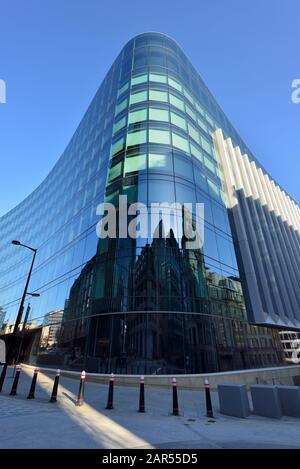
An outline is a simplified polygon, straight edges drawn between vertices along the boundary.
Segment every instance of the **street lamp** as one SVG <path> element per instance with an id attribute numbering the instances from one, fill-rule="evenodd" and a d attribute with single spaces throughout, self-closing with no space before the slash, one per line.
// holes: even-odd
<path id="1" fill-rule="evenodd" d="M 25 330 L 27 323 L 30 311 L 30 303 L 28 303 L 22 327 L 20 344 L 19 345 L 18 352 L 16 358 L 16 365 L 17 365 L 18 364 L 21 352 L 24 339 Z M 31 293 L 27 292 L 26 294 L 32 297 L 40 297 L 40 294 L 38 293 Z M 15 365 L 13 376 L 14 377 L 16 369 L 16 367 Z"/>
<path id="2" fill-rule="evenodd" d="M 31 264 L 24 289 L 19 308 L 11 339 L 11 344 L 9 348 L 9 354 L 8 352 L 7 363 L 9 360 L 11 355 L 11 351 L 13 351 L 13 347 L 15 340 L 21 321 L 23 313 L 24 304 L 27 293 L 27 291 L 31 276 L 35 259 L 37 251 L 38 250 L 22 243 L 18 240 L 13 240 L 11 243 L 15 245 L 24 247 L 32 251 L 33 252 L 33 256 Z M 32 296 L 38 296 L 38 294 L 33 293 Z"/>
<path id="3" fill-rule="evenodd" d="M 7 351 L 6 362 L 3 367 L 0 378 L 0 391 L 1 393 L 5 378 L 8 364 L 13 351 L 14 342 L 17 334 L 22 317 L 23 313 L 24 304 L 27 293 L 27 291 L 31 276 L 36 255 L 37 249 L 31 247 L 27 245 L 23 244 L 18 240 L 13 240 L 10 242 L 14 245 L 24 247 L 30 250 L 34 253 L 26 282 L 20 304 L 17 316 L 12 335 L 11 340 L 10 346 L 9 346 Z M 39 296 L 39 294 L 34 293 L 30 296 Z M 19 346 L 17 359 L 20 353 L 20 348 Z M 29 310 L 28 313 L 29 315 Z M 28 314 L 27 317 L 28 319 Z M 21 344 L 22 346 L 22 341 Z"/>

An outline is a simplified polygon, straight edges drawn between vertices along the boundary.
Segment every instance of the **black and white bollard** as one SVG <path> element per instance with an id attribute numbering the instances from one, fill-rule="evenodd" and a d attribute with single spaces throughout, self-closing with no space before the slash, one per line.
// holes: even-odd
<path id="1" fill-rule="evenodd" d="M 38 374 L 39 370 L 40 369 L 36 368 L 35 367 L 34 372 L 31 385 L 27 399 L 34 399 L 35 397 L 34 392 L 35 394 L 35 390 L 37 379 Z"/>
<path id="2" fill-rule="evenodd" d="M 76 406 L 82 406 L 84 402 L 84 385 L 85 383 L 86 375 L 85 371 L 82 371 L 80 377 L 80 384 L 79 388 L 78 397 L 76 402 Z"/>
<path id="3" fill-rule="evenodd" d="M 112 373 L 109 379 L 109 383 L 108 396 L 106 409 L 110 409 L 109 410 L 113 409 L 113 397 L 114 379 L 114 374 Z"/>
<path id="4" fill-rule="evenodd" d="M 211 398 L 210 391 L 210 387 L 209 382 L 206 378 L 204 381 L 205 394 L 206 398 L 206 407 L 207 417 L 209 418 L 213 418 L 213 412 Z"/>
<path id="5" fill-rule="evenodd" d="M 17 388 L 21 371 L 22 369 L 20 365 L 17 365 L 16 369 L 16 373 L 14 379 L 10 394 L 10 396 L 15 396 L 17 393 Z"/>
<path id="6" fill-rule="evenodd" d="M 139 403 L 139 412 L 144 413 L 145 411 L 145 398 L 144 381 L 144 376 L 141 376 L 140 381 L 140 386 Z"/>
<path id="7" fill-rule="evenodd" d="M 49 402 L 52 403 L 58 402 L 57 401 L 58 386 L 59 382 L 60 374 L 60 369 L 57 369 L 52 391 L 51 397 Z"/>
<path id="8" fill-rule="evenodd" d="M 3 385 L 5 380 L 7 369 L 7 364 L 6 362 L 3 366 L 0 378 L 0 392 L 2 392 Z"/>
<path id="9" fill-rule="evenodd" d="M 172 414 L 176 416 L 180 415 L 179 414 L 178 398 L 177 391 L 177 383 L 176 378 L 174 378 L 172 379 L 172 383 L 173 401 L 173 410 Z"/>

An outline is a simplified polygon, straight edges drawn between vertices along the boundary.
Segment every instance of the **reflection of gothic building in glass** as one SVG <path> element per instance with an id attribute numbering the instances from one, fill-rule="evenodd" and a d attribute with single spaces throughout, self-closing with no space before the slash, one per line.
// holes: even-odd
<path id="1" fill-rule="evenodd" d="M 285 361 L 290 364 L 300 364 L 300 333 L 295 331 L 290 331 L 280 331 L 280 337 L 282 345 L 284 352 Z"/>
<path id="2" fill-rule="evenodd" d="M 268 265 L 259 266 L 257 286 L 248 274 L 248 258 L 242 253 L 242 237 L 238 229 L 239 206 L 233 203 L 231 169 L 219 163 L 226 155 L 218 128 L 247 154 L 251 154 L 177 44 L 167 36 L 157 33 L 145 33 L 129 41 L 114 62 L 62 156 L 43 183 L 17 207 L 0 219 L 1 236 L 0 245 L 1 266 L 0 300 L 11 323 L 15 318 L 29 263 L 28 253 L 9 245 L 10 239 L 17 238 L 39 249 L 30 287 L 41 295 L 33 304 L 32 317 L 38 325 L 45 327 L 45 315 L 50 311 L 63 311 L 62 321 L 56 331 L 57 343 L 50 349 L 35 346 L 29 360 L 100 372 L 145 373 L 188 373 L 249 368 L 284 363 L 278 330 L 268 327 L 271 315 L 275 319 L 272 324 L 284 328 L 286 307 L 279 322 L 280 311 L 261 308 L 260 297 L 262 289 L 259 279 L 271 285 L 268 305 L 276 303 L 274 282 L 280 277 L 264 278 L 263 271 Z M 189 249 L 180 229 L 181 217 L 175 212 L 167 224 L 164 218 L 142 238 L 98 239 L 96 235 L 96 206 L 102 202 L 111 202 L 118 208 L 119 195 L 128 196 L 128 203 L 204 203 L 204 248 Z M 155 229 L 169 236 L 154 237 Z M 240 218 L 244 231 L 247 227 L 247 219 Z M 291 298 L 295 306 L 299 299 L 295 293 Z M 293 249 L 299 240 L 293 233 Z M 264 247 L 267 253 L 269 244 L 265 242 Z M 287 235 L 288 226 L 282 226 Z M 279 226 L 274 219 L 273 228 Z"/>

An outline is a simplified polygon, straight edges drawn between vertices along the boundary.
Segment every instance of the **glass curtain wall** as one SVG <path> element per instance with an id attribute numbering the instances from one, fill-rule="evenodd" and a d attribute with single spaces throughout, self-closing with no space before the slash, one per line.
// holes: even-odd
<path id="1" fill-rule="evenodd" d="M 28 252 L 10 244 L 11 239 L 18 239 L 39 249 L 30 287 L 31 291 L 40 293 L 40 297 L 32 300 L 30 318 L 26 327 L 32 329 L 32 339 L 21 357 L 32 363 L 44 364 L 98 372 L 145 373 L 193 373 L 256 367 L 282 364 L 282 353 L 279 337 L 275 330 L 249 325 L 226 206 L 226 195 L 223 191 L 222 174 L 213 144 L 212 133 L 219 127 L 249 154 L 245 146 L 178 45 L 167 36 L 157 33 L 145 33 L 129 41 L 113 64 L 65 151 L 45 181 L 24 201 L 0 220 L 0 305 L 6 312 L 6 325 L 14 322 L 30 261 Z M 111 202 L 118 208 L 119 195 L 126 195 L 128 203 L 140 202 L 148 206 L 153 203 L 204 203 L 204 246 L 200 249 L 187 249 L 178 213 L 174 213 L 168 221 L 160 220 L 157 226 L 148 227 L 146 236 L 137 239 L 121 238 L 100 240 L 96 235 L 97 205 L 102 202 Z M 165 233 L 165 237 L 155 238 L 155 230 Z"/>

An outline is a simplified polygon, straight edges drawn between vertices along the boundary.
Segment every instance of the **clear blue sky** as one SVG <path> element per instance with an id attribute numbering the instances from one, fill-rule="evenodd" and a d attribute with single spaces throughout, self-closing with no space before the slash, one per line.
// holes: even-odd
<path id="1" fill-rule="evenodd" d="M 175 38 L 198 70 L 232 122 L 256 156 L 282 186 L 299 202 L 300 198 L 300 105 L 291 103 L 291 82 L 300 76 L 299 48 L 300 40 L 300 0 L 51 0 L 0 0 L 0 77 L 7 83 L 7 104 L 0 104 L 0 216 L 12 208 L 34 189 L 48 173 L 63 151 L 108 69 L 127 40 L 143 31 L 161 31 Z"/>

